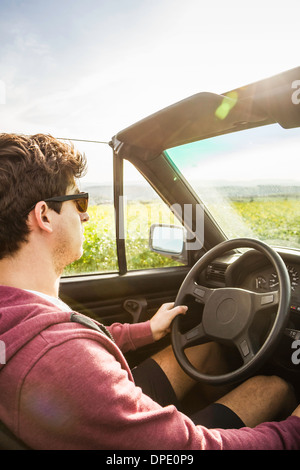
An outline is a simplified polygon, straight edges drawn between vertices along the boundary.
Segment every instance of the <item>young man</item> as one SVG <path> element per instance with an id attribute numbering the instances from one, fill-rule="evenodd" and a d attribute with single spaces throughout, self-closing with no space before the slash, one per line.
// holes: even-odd
<path id="1" fill-rule="evenodd" d="M 131 325 L 115 324 L 106 329 L 100 326 L 99 331 L 80 323 L 81 317 L 59 301 L 59 283 L 64 267 L 82 255 L 83 223 L 88 222 L 87 195 L 79 192 L 77 181 L 85 170 L 86 160 L 71 147 L 49 136 L 39 135 L 31 137 L 1 134 L 0 142 L 0 339 L 6 346 L 6 364 L 0 365 L 0 419 L 22 440 L 30 447 L 36 449 L 165 449 L 169 450 L 216 449 L 300 449 L 300 406 L 292 414 L 281 422 L 258 423 L 275 419 L 282 413 L 290 413 L 294 407 L 292 393 L 287 383 L 278 377 L 254 377 L 219 399 L 217 403 L 189 417 L 178 411 L 179 402 L 194 383 L 179 367 L 169 347 L 130 372 L 123 353 L 161 338 L 166 334 L 173 318 L 187 310 L 184 306 L 163 305 L 149 322 Z M 189 349 L 191 361 L 204 372 L 218 372 L 225 367 L 216 344 L 209 344 Z M 242 429 L 208 429 L 216 426 Z"/>

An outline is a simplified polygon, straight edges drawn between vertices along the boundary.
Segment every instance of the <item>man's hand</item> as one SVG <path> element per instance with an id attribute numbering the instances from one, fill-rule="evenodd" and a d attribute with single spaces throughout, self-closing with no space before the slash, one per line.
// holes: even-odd
<path id="1" fill-rule="evenodd" d="M 188 308 L 188 307 L 184 306 L 180 306 L 174 307 L 174 302 L 168 303 L 162 305 L 154 316 L 151 318 L 150 323 L 151 328 L 153 337 L 156 340 L 163 338 L 166 334 L 170 332 L 170 327 L 171 323 L 175 317 L 179 314 L 185 314 Z"/>

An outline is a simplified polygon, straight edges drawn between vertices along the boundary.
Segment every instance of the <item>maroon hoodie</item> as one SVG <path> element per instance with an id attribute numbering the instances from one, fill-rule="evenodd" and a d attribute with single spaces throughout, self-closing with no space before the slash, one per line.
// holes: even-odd
<path id="1" fill-rule="evenodd" d="M 39 296 L 20 289 L 0 286 L 0 339 L 5 346 L 6 358 L 5 364 L 0 365 L 0 419 L 22 440 L 30 447 L 36 449 L 119 449 L 181 450 L 218 449 L 300 449 L 300 418 L 293 416 L 282 422 L 265 423 L 253 429 L 245 428 L 238 430 L 209 430 L 201 426 L 195 426 L 192 421 L 173 406 L 162 407 L 142 393 L 141 389 L 135 386 L 130 369 L 122 353 L 153 341 L 149 322 L 134 325 L 117 323 L 108 328 L 113 340 L 108 335 L 70 321 L 71 313 L 63 310 Z"/>

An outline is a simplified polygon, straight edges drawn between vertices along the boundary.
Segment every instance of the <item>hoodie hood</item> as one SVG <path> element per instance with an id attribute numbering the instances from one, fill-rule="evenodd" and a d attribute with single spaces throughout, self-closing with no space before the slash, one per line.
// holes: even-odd
<path id="1" fill-rule="evenodd" d="M 5 347 L 5 364 L 0 364 L 0 371 L 9 361 L 23 346 L 34 338 L 42 331 L 52 325 L 70 321 L 71 312 L 66 312 L 61 310 L 50 302 L 39 296 L 25 290 L 6 286 L 0 286 L 0 341 L 2 341 Z"/>

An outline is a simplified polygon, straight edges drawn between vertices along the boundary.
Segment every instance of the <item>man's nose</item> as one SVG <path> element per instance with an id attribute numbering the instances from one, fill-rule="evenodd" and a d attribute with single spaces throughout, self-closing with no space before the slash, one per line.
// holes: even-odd
<path id="1" fill-rule="evenodd" d="M 85 212 L 81 214 L 81 219 L 82 223 L 84 222 L 88 222 L 89 220 L 89 216 L 88 212 Z"/>

